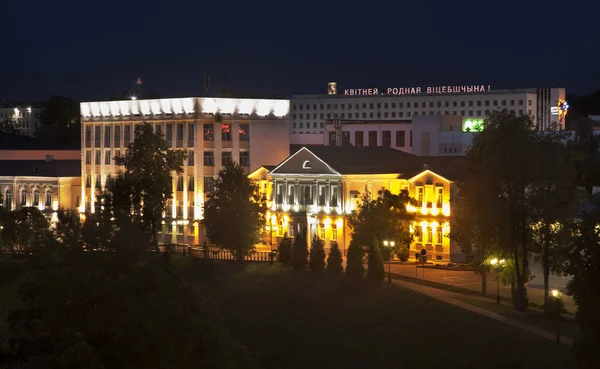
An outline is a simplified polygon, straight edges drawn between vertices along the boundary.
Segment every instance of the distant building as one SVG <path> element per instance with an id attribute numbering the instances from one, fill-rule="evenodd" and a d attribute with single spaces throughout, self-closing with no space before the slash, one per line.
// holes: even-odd
<path id="1" fill-rule="evenodd" d="M 29 107 L 0 107 L 0 121 L 8 121 L 12 122 L 22 135 L 34 137 L 40 124 L 39 117 L 41 113 L 42 109 Z"/>
<path id="2" fill-rule="evenodd" d="M 23 136 L 0 136 L 0 189 L 2 196 L 2 206 L 10 210 L 18 210 L 24 207 L 34 206 L 39 208 L 49 219 L 56 220 L 56 211 L 60 209 L 75 210 L 80 206 L 81 186 L 81 175 L 80 152 L 79 148 L 59 146 L 48 143 L 39 139 Z"/>
<path id="3" fill-rule="evenodd" d="M 309 239 L 315 235 L 324 240 L 327 250 L 333 240 L 337 242 L 342 250 L 347 251 L 351 237 L 351 230 L 346 223 L 346 215 L 360 207 L 361 197 L 368 191 L 373 199 L 382 188 L 387 189 L 396 194 L 403 190 L 419 201 L 419 205 L 408 210 L 418 214 L 418 219 L 412 227 L 419 227 L 421 235 L 410 246 L 411 255 L 426 248 L 430 260 L 437 262 L 447 262 L 462 258 L 462 254 L 449 238 L 451 201 L 455 191 L 455 181 L 461 178 L 463 169 L 463 159 L 452 157 L 421 157 L 384 147 L 345 147 L 312 146 L 301 148 L 276 166 L 261 167 L 250 174 L 268 200 L 269 212 L 263 235 L 264 242 L 276 248 L 284 234 L 292 237 L 299 233 L 306 233 Z"/>
<path id="4" fill-rule="evenodd" d="M 238 162 L 250 172 L 265 164 L 277 164 L 289 155 L 289 100 L 276 100 L 202 97 L 148 100 L 136 100 L 81 103 L 82 130 L 81 143 L 81 172 L 83 184 L 81 192 L 81 212 L 94 212 L 96 196 L 111 176 L 115 176 L 119 170 L 114 163 L 114 157 L 125 152 L 134 138 L 135 126 L 143 122 L 153 125 L 155 131 L 164 134 L 171 148 L 187 150 L 188 158 L 181 175 L 173 178 L 173 198 L 168 201 L 163 224 L 159 237 L 160 243 L 175 243 L 198 244 L 208 240 L 201 222 L 203 207 L 207 194 L 213 191 L 213 184 L 217 174 L 227 163 Z"/>
<path id="5" fill-rule="evenodd" d="M 337 84 L 335 89 L 328 88 L 329 94 L 315 95 L 293 95 L 291 101 L 291 139 L 293 143 L 298 143 L 294 136 L 298 134 L 320 134 L 325 131 L 326 122 L 331 119 L 372 121 L 384 121 L 409 120 L 416 116 L 429 115 L 449 115 L 472 119 L 484 119 L 490 111 L 506 109 L 518 115 L 530 115 L 537 129 L 543 130 L 552 129 L 564 129 L 564 116 L 568 110 L 565 88 L 542 88 L 495 90 L 487 86 L 451 86 L 433 87 L 369 89 L 338 89 Z M 316 139 L 311 144 L 324 144 Z"/>

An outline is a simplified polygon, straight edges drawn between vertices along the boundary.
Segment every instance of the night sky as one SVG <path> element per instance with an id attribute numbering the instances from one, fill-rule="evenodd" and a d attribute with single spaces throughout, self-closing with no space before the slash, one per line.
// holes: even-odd
<path id="1" fill-rule="evenodd" d="M 3 0 L 0 6 L 2 38 L 0 69 L 0 97 L 7 101 L 37 101 L 58 94 L 81 100 L 98 100 L 129 90 L 137 77 L 142 77 L 144 92 L 154 90 L 162 96 L 201 96 L 203 92 L 203 73 L 211 72 L 213 92 L 220 87 L 260 93 L 279 94 L 326 93 L 328 81 L 338 81 L 338 89 L 377 86 L 381 88 L 450 85 L 489 85 L 493 88 L 566 87 L 568 93 L 587 93 L 600 88 L 600 1 L 512 1 L 459 1 L 433 0 L 409 2 L 338 2 L 282 1 L 278 2 L 192 1 L 53 1 Z"/>

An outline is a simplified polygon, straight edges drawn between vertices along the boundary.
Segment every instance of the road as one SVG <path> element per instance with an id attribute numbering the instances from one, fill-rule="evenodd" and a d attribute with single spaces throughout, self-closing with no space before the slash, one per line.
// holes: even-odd
<path id="1" fill-rule="evenodd" d="M 426 268 L 415 268 L 415 265 L 391 264 L 391 270 L 392 274 L 397 274 L 415 278 L 423 279 L 423 270 L 424 272 L 424 278 L 427 280 L 477 291 L 481 291 L 481 276 L 471 271 L 461 271 Z M 529 301 L 542 305 L 543 301 L 543 289 L 531 286 L 528 286 L 528 290 Z M 488 275 L 487 287 L 487 291 L 489 295 L 495 296 L 497 292 L 497 281 L 495 273 Z M 568 311 L 574 312 L 576 308 L 572 298 L 563 294 L 563 300 Z M 500 281 L 500 295 L 507 298 L 511 298 L 511 293 L 510 286 L 503 286 Z M 388 265 L 384 265 L 387 273 Z"/>

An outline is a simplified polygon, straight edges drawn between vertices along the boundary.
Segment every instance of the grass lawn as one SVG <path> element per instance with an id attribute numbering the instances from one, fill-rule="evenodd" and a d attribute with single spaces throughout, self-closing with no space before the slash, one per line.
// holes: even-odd
<path id="1" fill-rule="evenodd" d="M 226 274 L 216 271 L 219 267 L 208 267 L 188 258 L 187 262 L 177 261 L 182 269 L 202 274 L 198 279 L 200 288 L 214 300 L 220 317 L 234 337 L 248 348 L 265 368 L 289 369 L 300 368 L 362 368 L 546 368 L 569 368 L 573 366 L 568 348 L 504 324 L 455 307 L 398 286 L 385 284 L 375 285 L 349 279 L 344 275 L 315 274 L 308 271 L 299 271 L 276 264 L 247 265 L 244 270 Z"/>
<path id="2" fill-rule="evenodd" d="M 556 332 L 556 320 L 553 319 L 546 316 L 541 312 L 532 310 L 521 313 L 512 308 L 503 304 L 498 305 L 496 302 L 490 301 L 484 301 L 466 296 L 464 297 L 458 297 L 457 299 L 471 304 L 516 320 L 518 320 L 548 331 L 551 332 Z M 562 318 L 560 322 L 560 335 L 574 339 L 579 332 L 579 326 L 573 321 Z"/>

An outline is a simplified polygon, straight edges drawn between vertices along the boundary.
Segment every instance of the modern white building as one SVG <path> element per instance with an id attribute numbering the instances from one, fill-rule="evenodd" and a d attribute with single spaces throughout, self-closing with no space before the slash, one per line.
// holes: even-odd
<path id="1" fill-rule="evenodd" d="M 201 223 L 203 206 L 209 192 L 213 190 L 214 179 L 223 166 L 230 162 L 237 162 L 246 167 L 248 173 L 264 165 L 276 165 L 289 156 L 289 100 L 242 99 L 201 97 L 168 99 L 85 102 L 80 104 L 82 123 L 81 150 L 82 199 L 81 212 L 95 211 L 95 200 L 98 190 L 102 188 L 110 177 L 116 175 L 117 171 L 113 158 L 124 152 L 134 137 L 135 126 L 143 122 L 152 124 L 157 132 L 162 132 L 172 148 L 187 150 L 188 158 L 181 175 L 173 177 L 173 198 L 169 200 L 160 240 L 164 243 L 176 243 L 198 244 L 207 240 Z"/>
<path id="2" fill-rule="evenodd" d="M 566 93 L 564 88 L 545 88 L 494 90 L 487 86 L 454 86 L 403 88 L 358 88 L 338 90 L 337 85 L 332 89 L 330 84 L 328 94 L 314 95 L 293 95 L 291 102 L 291 142 L 301 144 L 295 135 L 300 134 L 320 134 L 325 130 L 326 120 L 331 119 L 372 121 L 409 120 L 416 116 L 427 115 L 447 115 L 478 119 L 484 119 L 489 111 L 505 109 L 521 115 L 527 114 L 532 117 L 537 129 L 543 130 L 552 129 L 564 129 L 564 118 L 568 105 L 565 100 Z M 318 139 L 302 138 L 301 140 L 312 140 L 311 144 L 319 144 Z"/>
<path id="3" fill-rule="evenodd" d="M 39 126 L 40 125 L 39 118 L 42 109 L 29 107 L 0 107 L 0 122 L 5 121 L 11 121 L 19 131 L 24 135 L 34 137 Z"/>

